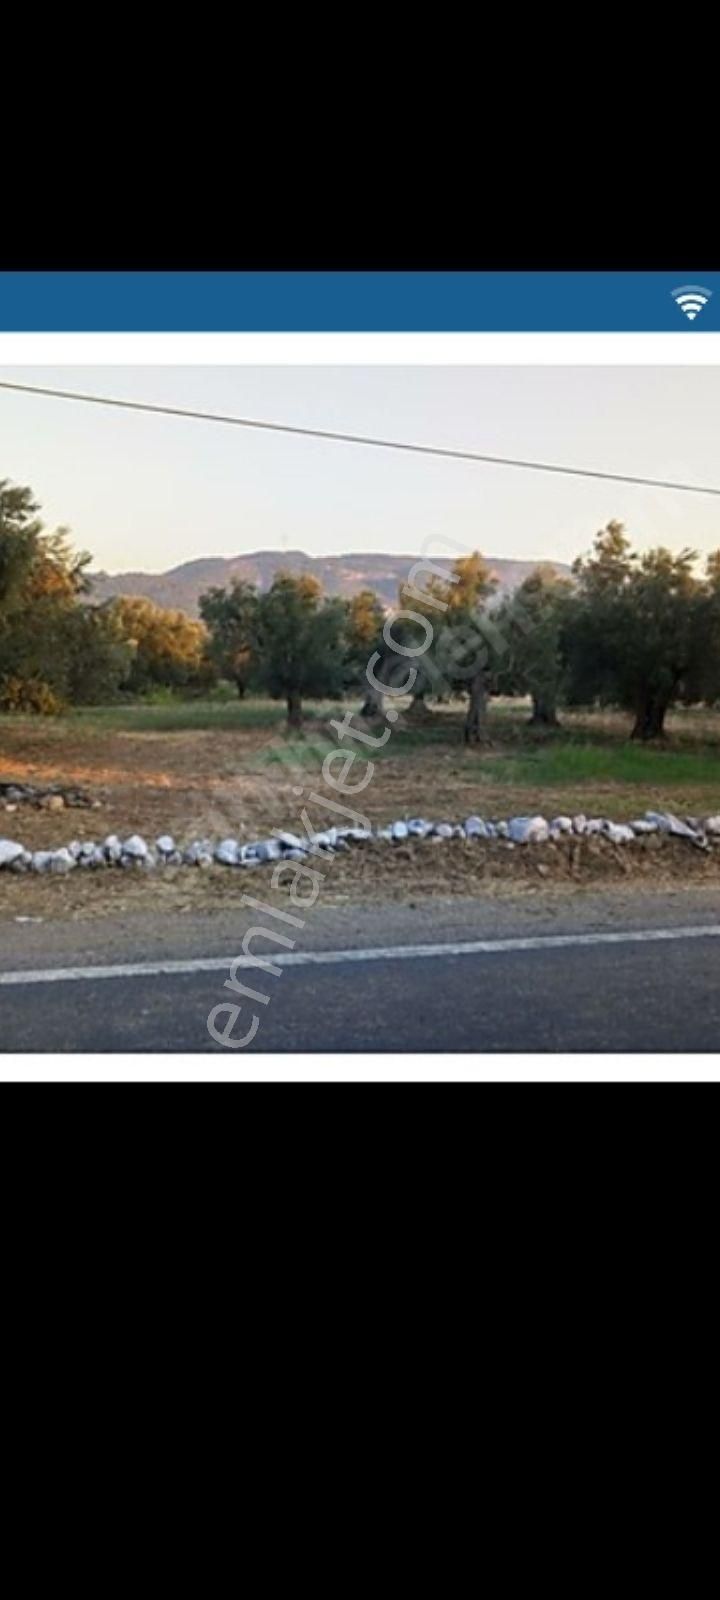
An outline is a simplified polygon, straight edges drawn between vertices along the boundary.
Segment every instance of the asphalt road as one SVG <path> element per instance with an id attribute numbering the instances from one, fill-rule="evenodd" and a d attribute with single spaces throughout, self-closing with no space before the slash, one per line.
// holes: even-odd
<path id="1" fill-rule="evenodd" d="M 261 1025 L 246 1051 L 319 1052 L 715 1052 L 720 1037 L 720 939 L 702 927 L 720 929 L 720 921 L 706 915 L 689 921 L 626 926 L 589 929 L 578 914 L 566 933 L 504 929 L 501 938 L 481 934 L 486 948 L 459 954 L 456 941 L 442 941 L 432 954 L 416 955 L 406 942 L 400 959 L 386 937 L 387 949 L 365 940 L 362 960 L 327 948 L 276 975 L 243 970 L 238 979 L 271 996 L 266 1007 L 248 1000 L 233 1033 L 241 1035 L 257 1012 Z M 218 1051 L 237 1062 L 244 1053 L 223 1048 L 211 1039 L 206 1022 L 213 1009 L 236 998 L 223 987 L 228 970 L 194 970 L 200 960 L 231 959 L 228 948 L 182 958 L 182 970 L 109 976 L 71 975 L 66 961 L 57 960 L 45 970 L 25 963 L 15 974 L 5 958 L 0 990 L 0 1042 L 3 1052 L 183 1052 Z M 215 1020 L 222 1029 L 229 1019 L 225 1012 Z"/>

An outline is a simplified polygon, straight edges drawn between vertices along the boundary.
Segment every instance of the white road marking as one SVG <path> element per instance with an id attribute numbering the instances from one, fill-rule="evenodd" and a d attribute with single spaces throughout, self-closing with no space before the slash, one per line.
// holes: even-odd
<path id="1" fill-rule="evenodd" d="M 0 973 L 0 987 L 9 987 L 69 982 L 177 976 L 238 970 L 263 969 L 263 961 L 270 959 L 281 968 L 482 955 L 501 955 L 506 953 L 647 943 L 664 943 L 720 937 L 719 923 L 704 926 L 516 937 L 501 939 L 329 951 L 321 950 L 278 953 L 274 950 L 266 956 L 236 956 L 85 967 L 55 968 Z"/>

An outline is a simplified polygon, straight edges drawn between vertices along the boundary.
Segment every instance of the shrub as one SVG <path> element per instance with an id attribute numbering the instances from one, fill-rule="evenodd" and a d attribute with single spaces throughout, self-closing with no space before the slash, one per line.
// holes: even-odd
<path id="1" fill-rule="evenodd" d="M 63 702 L 51 687 L 41 679 L 11 676 L 0 679 L 0 711 L 7 713 L 34 714 L 49 716 L 60 715 L 64 709 Z"/>

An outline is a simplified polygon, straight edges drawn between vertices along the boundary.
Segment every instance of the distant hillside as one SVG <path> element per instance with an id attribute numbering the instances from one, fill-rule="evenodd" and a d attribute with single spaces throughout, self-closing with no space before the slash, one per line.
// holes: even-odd
<path id="1" fill-rule="evenodd" d="M 283 569 L 296 573 L 310 573 L 318 578 L 327 594 L 348 597 L 365 588 L 372 589 L 386 606 L 396 605 L 399 585 L 406 578 L 415 558 L 399 555 L 363 554 L 313 558 L 300 551 L 263 551 L 231 558 L 202 558 L 185 563 L 162 574 L 135 572 L 115 574 L 98 573 L 92 575 L 92 594 L 99 602 L 119 595 L 143 596 L 162 606 L 184 610 L 193 617 L 198 616 L 198 600 L 201 593 L 213 586 L 226 586 L 235 578 L 242 578 L 266 590 L 278 570 Z M 499 593 L 507 592 L 517 587 L 537 563 L 496 558 L 487 558 L 499 584 Z M 434 564 L 448 571 L 453 563 L 450 559 L 433 558 Z M 566 574 L 570 568 L 553 561 L 556 571 Z"/>

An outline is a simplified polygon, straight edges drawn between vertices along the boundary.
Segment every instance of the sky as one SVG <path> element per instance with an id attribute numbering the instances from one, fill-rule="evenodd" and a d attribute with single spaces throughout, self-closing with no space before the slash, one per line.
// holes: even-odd
<path id="1" fill-rule="evenodd" d="M 0 477 L 32 486 L 48 526 L 67 525 L 77 547 L 91 551 L 95 570 L 159 572 L 199 557 L 301 549 L 312 555 L 378 552 L 401 555 L 443 550 L 442 537 L 495 558 L 571 561 L 590 547 L 594 534 L 613 517 L 625 522 L 637 548 L 688 546 L 704 554 L 720 546 L 720 499 L 395 453 L 338 443 L 264 434 L 200 422 L 133 414 L 0 391 Z M 3 367 L 0 378 L 32 383 L 452 447 L 519 456 L 597 469 L 720 485 L 720 367 L 123 367 Z"/>

